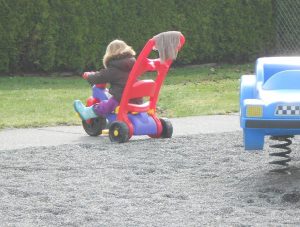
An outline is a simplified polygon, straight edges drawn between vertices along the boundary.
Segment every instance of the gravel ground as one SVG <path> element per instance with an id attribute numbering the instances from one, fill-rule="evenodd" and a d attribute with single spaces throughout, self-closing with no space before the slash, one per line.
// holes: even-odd
<path id="1" fill-rule="evenodd" d="M 132 140 L 125 144 L 113 144 L 105 137 L 99 137 L 99 144 L 66 145 L 47 147 L 38 147 L 15 150 L 5 150 L 0 152 L 0 199 L 0 226 L 300 226 L 300 157 L 297 151 L 300 145 L 295 138 L 292 147 L 290 173 L 271 173 L 267 147 L 263 153 L 248 153 L 243 151 L 241 131 L 232 133 L 206 134 L 178 137 L 163 140 L 159 139 Z"/>

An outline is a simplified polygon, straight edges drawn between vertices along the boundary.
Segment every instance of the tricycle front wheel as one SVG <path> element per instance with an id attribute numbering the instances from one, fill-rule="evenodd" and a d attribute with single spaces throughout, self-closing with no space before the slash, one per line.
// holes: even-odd
<path id="1" fill-rule="evenodd" d="M 107 122 L 106 123 L 106 118 L 100 117 L 98 118 L 94 118 L 87 120 L 83 120 L 82 123 L 84 129 L 87 134 L 91 136 L 97 136 L 102 134 L 102 130 L 106 128 Z"/>

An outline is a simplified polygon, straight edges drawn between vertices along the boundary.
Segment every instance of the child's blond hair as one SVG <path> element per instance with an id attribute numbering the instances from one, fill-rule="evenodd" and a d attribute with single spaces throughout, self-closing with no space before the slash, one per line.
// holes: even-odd
<path id="1" fill-rule="evenodd" d="M 114 57 L 116 56 L 123 55 L 130 55 L 135 56 L 136 53 L 135 52 L 132 47 L 127 45 L 124 41 L 116 39 L 109 43 L 106 49 L 106 52 L 103 58 L 103 64 L 106 69 L 107 67 L 108 61 Z"/>

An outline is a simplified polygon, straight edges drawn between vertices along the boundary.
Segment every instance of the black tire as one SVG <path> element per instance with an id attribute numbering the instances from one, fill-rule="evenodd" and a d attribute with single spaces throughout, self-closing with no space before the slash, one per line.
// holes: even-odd
<path id="1" fill-rule="evenodd" d="M 102 130 L 106 128 L 107 121 L 106 123 L 106 118 L 100 117 L 98 118 L 96 118 L 90 119 L 89 124 L 87 121 L 83 120 L 82 123 L 84 129 L 87 134 L 91 136 L 98 136 L 102 134 Z"/>
<path id="2" fill-rule="evenodd" d="M 109 131 L 109 137 L 111 141 L 111 142 L 115 142 L 122 143 L 127 142 L 129 139 L 129 129 L 127 125 L 123 122 L 115 121 L 110 124 Z"/>
<path id="3" fill-rule="evenodd" d="M 166 118 L 159 118 L 160 121 L 162 125 L 162 133 L 160 137 L 163 138 L 171 138 L 173 133 L 173 127 L 170 120 Z"/>

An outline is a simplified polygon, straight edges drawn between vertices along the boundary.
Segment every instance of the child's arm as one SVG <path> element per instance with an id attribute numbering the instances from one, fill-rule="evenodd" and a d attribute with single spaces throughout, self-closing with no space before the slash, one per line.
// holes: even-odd
<path id="1" fill-rule="evenodd" d="M 102 70 L 94 72 L 87 72 L 83 73 L 82 77 L 88 81 L 89 83 L 93 85 L 96 84 L 110 83 L 112 81 L 113 77 L 110 75 L 113 75 L 113 73 L 111 69 L 102 69 Z"/>

